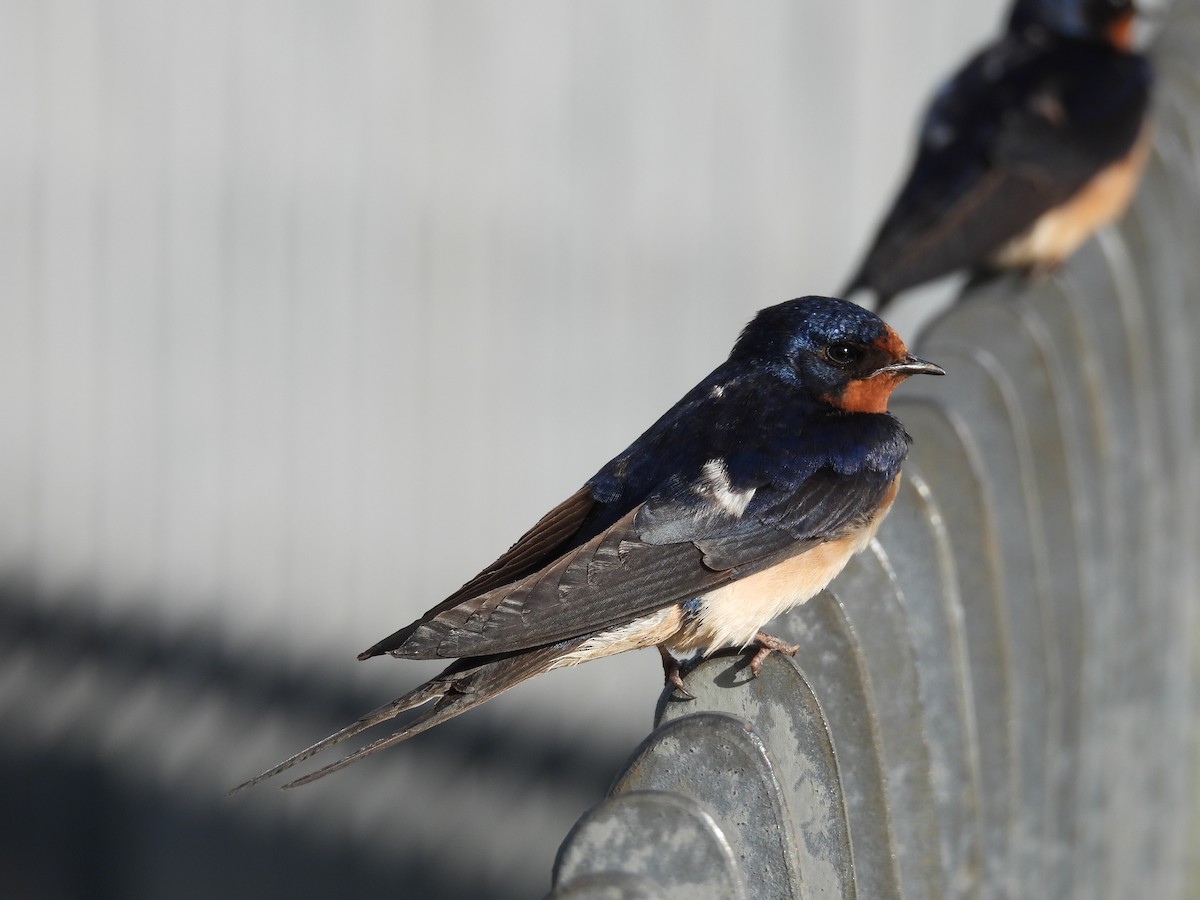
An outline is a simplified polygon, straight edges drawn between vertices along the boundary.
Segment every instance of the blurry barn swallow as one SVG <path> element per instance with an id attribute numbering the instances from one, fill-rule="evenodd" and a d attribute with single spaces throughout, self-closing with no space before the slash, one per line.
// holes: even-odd
<path id="1" fill-rule="evenodd" d="M 1057 267 L 1100 226 L 1118 217 L 1130 202 L 1149 152 L 1150 138 L 1147 117 L 1153 74 L 1148 60 L 1132 51 L 1132 27 L 1135 10 L 1133 0 L 1016 0 L 1003 37 L 977 54 L 936 94 L 923 122 L 914 166 L 844 296 L 865 288 L 878 296 L 877 311 L 882 311 L 896 294 L 918 284 L 966 267 L 980 281 L 1002 270 L 1047 271 Z"/>
<path id="2" fill-rule="evenodd" d="M 841 300 L 809 296 L 762 310 L 745 328 L 728 359 L 587 483 L 544 517 L 498 560 L 425 615 L 358 655 L 361 660 L 387 653 L 403 659 L 457 659 L 442 674 L 235 789 L 265 780 L 331 746 L 416 707 L 432 704 L 404 728 L 287 786 L 306 783 L 468 710 L 537 674 L 632 649 L 659 646 L 669 680 L 682 690 L 676 653 L 755 645 L 754 674 L 768 651 L 796 649 L 759 631 L 771 618 L 819 592 L 871 538 L 894 498 L 910 439 L 899 421 L 885 411 L 891 391 L 913 373 L 944 374 L 938 366 L 910 355 L 898 335 L 871 312 Z"/>

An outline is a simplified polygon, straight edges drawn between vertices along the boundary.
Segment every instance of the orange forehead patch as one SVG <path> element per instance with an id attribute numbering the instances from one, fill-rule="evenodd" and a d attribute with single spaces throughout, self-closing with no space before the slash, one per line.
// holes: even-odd
<path id="1" fill-rule="evenodd" d="M 876 413 L 886 413 L 889 397 L 895 389 L 904 379 L 904 375 L 899 373 L 884 372 L 868 378 L 852 381 L 846 387 L 839 398 L 834 401 L 834 405 L 845 412 Z"/>
<path id="2" fill-rule="evenodd" d="M 908 355 L 908 350 L 901 338 L 891 327 L 886 325 L 887 333 L 873 343 L 890 356 L 897 360 L 901 359 Z"/>

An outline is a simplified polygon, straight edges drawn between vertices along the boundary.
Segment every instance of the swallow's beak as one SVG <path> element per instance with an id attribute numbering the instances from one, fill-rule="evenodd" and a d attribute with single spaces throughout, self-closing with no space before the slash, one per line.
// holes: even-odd
<path id="1" fill-rule="evenodd" d="M 934 363 L 909 355 L 900 361 L 884 367 L 879 370 L 880 373 L 897 373 L 906 377 L 917 374 L 946 375 L 944 369 Z"/>

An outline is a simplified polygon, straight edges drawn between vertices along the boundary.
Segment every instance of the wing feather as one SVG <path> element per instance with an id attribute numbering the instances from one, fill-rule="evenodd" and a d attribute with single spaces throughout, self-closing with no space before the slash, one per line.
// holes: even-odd
<path id="1" fill-rule="evenodd" d="M 1081 185 L 1041 177 L 1035 170 L 997 167 L 989 170 L 964 193 L 956 195 L 947 194 L 941 199 L 954 202 L 929 204 L 919 211 L 905 208 L 900 216 L 884 225 L 861 277 L 883 294 L 889 296 L 912 286 L 956 270 L 977 265 L 991 251 L 1028 229 L 1041 214 L 1067 200 Z"/>
<path id="2" fill-rule="evenodd" d="M 720 513 L 693 517 L 693 527 L 684 540 L 662 543 L 647 542 L 639 530 L 640 513 L 654 506 L 653 500 L 634 509 L 601 534 L 526 578 L 464 601 L 420 623 L 394 654 L 407 658 L 437 658 L 470 656 L 526 649 L 614 627 L 667 606 L 695 597 L 865 525 L 876 513 L 895 475 L 868 469 L 848 475 L 822 468 L 796 489 L 763 489 L 742 518 Z"/>

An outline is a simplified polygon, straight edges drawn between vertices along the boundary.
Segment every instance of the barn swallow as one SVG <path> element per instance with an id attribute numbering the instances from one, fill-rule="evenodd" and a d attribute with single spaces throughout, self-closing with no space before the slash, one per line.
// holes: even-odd
<path id="1" fill-rule="evenodd" d="M 842 300 L 806 296 L 762 310 L 744 329 L 728 358 L 616 458 L 543 518 L 506 553 L 425 615 L 359 654 L 361 660 L 385 654 L 404 659 L 457 659 L 443 673 L 233 790 L 256 784 L 376 724 L 423 705 L 422 713 L 399 731 L 286 786 L 309 782 L 470 709 L 537 674 L 632 649 L 659 646 L 670 681 L 681 687 L 676 654 L 756 645 L 752 672 L 771 650 L 796 651 L 760 629 L 774 616 L 816 594 L 868 543 L 893 500 L 910 437 L 887 409 L 889 395 L 907 376 L 944 373 L 938 366 L 910 355 L 900 337 L 873 313 Z"/>
<path id="2" fill-rule="evenodd" d="M 1136 12 L 1133 0 L 1017 0 L 1002 37 L 972 58 L 935 96 L 922 124 L 914 166 L 844 296 L 864 288 L 874 292 L 881 312 L 900 291 L 957 270 L 970 269 L 978 282 L 1007 269 L 1033 274 L 1058 268 L 1096 229 L 1119 216 L 1131 200 L 1150 149 L 1148 113 L 1153 74 L 1149 61 L 1132 50 L 1132 24 Z"/>

